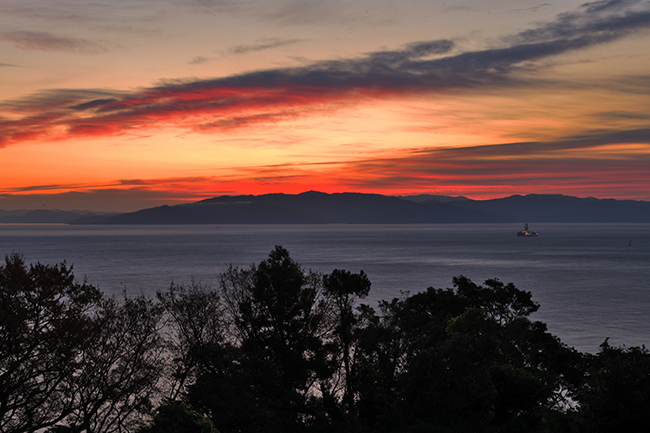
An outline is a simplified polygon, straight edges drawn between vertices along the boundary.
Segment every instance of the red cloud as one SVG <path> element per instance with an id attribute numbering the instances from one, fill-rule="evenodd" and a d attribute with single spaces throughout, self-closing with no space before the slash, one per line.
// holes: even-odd
<path id="1" fill-rule="evenodd" d="M 306 113 L 333 109 L 343 100 L 351 98 L 358 99 L 360 95 L 350 95 L 348 90 L 324 90 L 313 87 L 281 83 L 272 88 L 236 87 L 224 87 L 174 85 L 146 90 L 138 94 L 115 98 L 88 100 L 83 94 L 76 98 L 63 93 L 58 101 L 55 94 L 47 98 L 35 98 L 34 103 L 28 104 L 23 101 L 15 104 L 15 111 L 28 113 L 37 112 L 37 116 L 28 116 L 21 119 L 0 121 L 0 147 L 27 140 L 54 140 L 117 135 L 140 130 L 172 128 L 181 128 L 203 133 L 212 133 L 264 123 L 273 123 L 296 118 Z"/>

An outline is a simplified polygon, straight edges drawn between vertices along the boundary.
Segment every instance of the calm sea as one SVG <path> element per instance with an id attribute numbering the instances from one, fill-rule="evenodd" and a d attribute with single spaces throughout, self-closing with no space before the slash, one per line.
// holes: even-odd
<path id="1" fill-rule="evenodd" d="M 76 276 L 98 286 L 107 293 L 151 294 L 169 287 L 170 283 L 187 283 L 192 278 L 214 285 L 227 264 L 246 266 L 264 259 L 275 245 L 282 245 L 307 269 L 329 272 L 336 268 L 367 272 L 372 282 L 371 295 L 365 302 L 375 305 L 378 300 L 400 296 L 400 291 L 419 292 L 431 286 L 438 288 L 451 287 L 453 276 L 463 275 L 478 283 L 494 277 L 531 292 L 542 308 L 533 318 L 547 322 L 550 331 L 578 350 L 595 352 L 606 337 L 615 345 L 650 345 L 650 224 L 540 224 L 529 227 L 541 234 L 536 238 L 520 238 L 515 235 L 523 225 L 504 224 L 368 225 L 244 225 L 154 226 L 0 225 L 0 253 L 21 252 L 29 262 L 54 263 L 64 260 L 73 265 Z"/>

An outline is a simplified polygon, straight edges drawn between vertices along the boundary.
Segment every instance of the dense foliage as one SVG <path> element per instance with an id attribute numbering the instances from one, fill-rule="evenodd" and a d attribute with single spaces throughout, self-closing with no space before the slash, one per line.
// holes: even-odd
<path id="1" fill-rule="evenodd" d="M 381 302 L 377 309 L 359 303 L 369 292 L 371 284 L 366 274 L 337 269 L 325 275 L 305 270 L 279 245 L 262 263 L 245 268 L 229 267 L 220 277 L 217 288 L 195 281 L 158 292 L 156 299 L 141 297 L 108 298 L 93 286 L 76 282 L 68 265 L 27 265 L 19 254 L 8 255 L 0 269 L 0 432 L 127 432 L 316 433 L 333 431 L 354 433 L 479 432 L 646 432 L 650 419 L 650 354 L 644 347 L 616 348 L 605 342 L 597 355 L 579 353 L 548 332 L 546 325 L 529 317 L 539 308 L 529 293 L 493 278 L 479 285 L 462 276 L 454 278 L 452 289 L 434 289 Z"/>

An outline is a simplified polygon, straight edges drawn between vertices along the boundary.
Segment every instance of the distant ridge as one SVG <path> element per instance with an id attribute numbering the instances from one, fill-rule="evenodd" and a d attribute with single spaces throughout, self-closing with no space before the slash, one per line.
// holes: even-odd
<path id="1" fill-rule="evenodd" d="M 526 196 L 516 195 L 505 198 L 481 201 L 472 200 L 453 203 L 468 210 L 475 210 L 502 215 L 507 215 L 518 221 L 541 222 L 646 222 L 650 222 L 650 202 L 641 201 L 588 198 L 580 198 L 562 195 L 547 195 L 531 194 Z"/>
<path id="2" fill-rule="evenodd" d="M 433 200 L 444 202 L 462 201 L 466 201 L 471 200 L 466 197 L 462 196 L 450 196 L 438 195 L 424 194 L 415 195 L 396 196 L 403 199 L 420 203 Z"/>
<path id="3" fill-rule="evenodd" d="M 456 207 L 440 202 L 417 203 L 400 198 L 373 194 L 349 193 L 328 194 L 312 191 L 296 195 L 282 194 L 269 194 L 257 196 L 221 196 L 194 203 L 174 206 L 162 206 L 116 216 L 102 220 L 102 224 L 314 224 L 337 223 L 363 224 L 477 222 L 481 221 L 500 222 L 502 218 L 484 214 L 479 210 L 470 210 Z"/>
<path id="4" fill-rule="evenodd" d="M 489 200 L 472 200 L 464 197 L 424 196 L 400 197 L 358 193 L 338 193 L 332 194 L 310 191 L 299 194 L 278 194 L 227 196 L 216 197 L 189 204 L 156 207 L 129 213 L 109 216 L 88 216 L 73 220 L 70 224 L 329 224 L 333 223 L 364 224 L 462 223 L 551 222 L 587 222 L 650 223 L 650 202 L 640 201 L 585 198 L 580 198 L 561 195 L 516 195 L 505 198 Z"/>

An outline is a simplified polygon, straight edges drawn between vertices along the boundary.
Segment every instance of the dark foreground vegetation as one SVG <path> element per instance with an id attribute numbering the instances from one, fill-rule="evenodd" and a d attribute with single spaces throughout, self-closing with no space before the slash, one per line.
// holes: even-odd
<path id="1" fill-rule="evenodd" d="M 495 279 L 479 285 L 461 276 L 453 279 L 453 289 L 433 289 L 381 303 L 377 310 L 359 303 L 370 291 L 368 276 L 339 269 L 324 275 L 305 270 L 281 247 L 276 247 L 265 261 L 245 269 L 231 267 L 221 274 L 217 289 L 195 281 L 159 292 L 156 299 L 142 297 L 108 298 L 92 285 L 77 282 L 67 264 L 27 265 L 19 254 L 8 255 L 0 269 L 0 432 L 100 433 L 117 432 L 325 433 L 518 432 L 646 432 L 650 426 L 650 355 L 644 347 L 618 348 L 604 342 L 598 355 L 581 353 L 563 344 L 543 323 L 529 319 L 538 308 L 530 293 Z"/>

